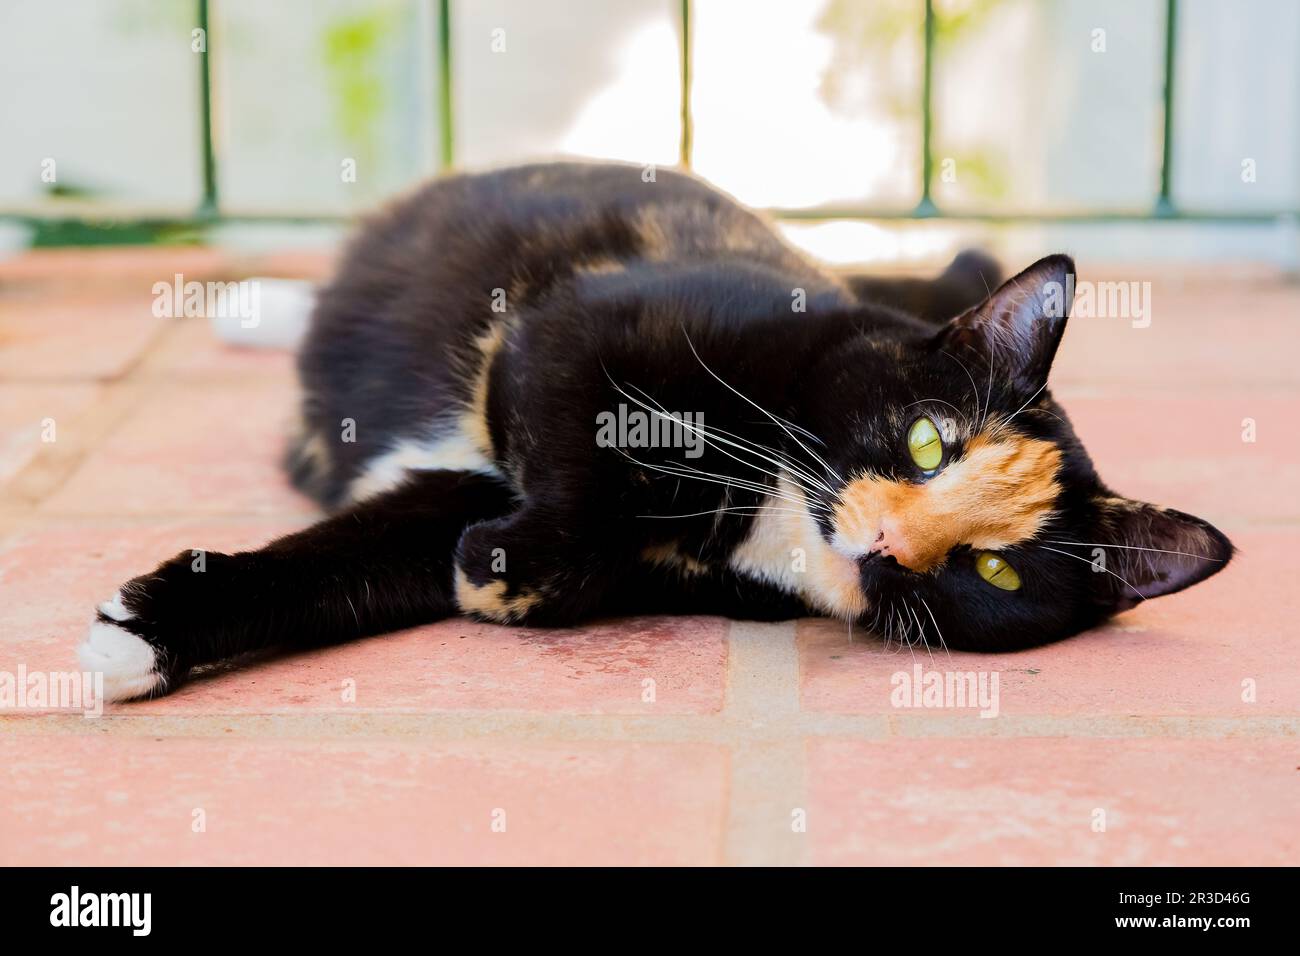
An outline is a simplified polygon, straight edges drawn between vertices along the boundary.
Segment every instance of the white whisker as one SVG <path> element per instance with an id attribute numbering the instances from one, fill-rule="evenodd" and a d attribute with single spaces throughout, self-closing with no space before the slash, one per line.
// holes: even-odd
<path id="1" fill-rule="evenodd" d="M 690 338 L 683 323 L 681 328 L 688 345 L 697 361 L 714 379 L 777 423 L 792 439 L 842 484 L 848 483 L 834 469 L 819 456 L 800 441 L 786 425 L 782 419 L 761 406 L 726 382 L 719 376 L 703 361 Z"/>
<path id="2" fill-rule="evenodd" d="M 759 471 L 764 474 L 778 479 L 783 478 L 782 474 L 769 471 L 735 456 L 715 443 L 720 442 L 769 461 L 778 467 L 788 470 L 790 466 L 788 464 L 769 457 L 757 451 L 731 441 L 706 434 L 707 430 L 701 426 L 678 419 L 669 414 L 656 410 L 628 393 L 611 381 L 612 385 L 618 393 L 653 414 L 681 426 L 694 434 L 700 434 L 705 440 L 707 444 L 712 444 L 716 450 L 741 464 Z M 822 496 L 814 493 L 799 480 L 792 480 L 807 496 L 820 501 Z M 829 487 L 818 482 L 827 493 L 833 493 Z M 708 440 L 713 437 L 712 443 Z"/>
<path id="3" fill-rule="evenodd" d="M 1146 596 L 1129 582 L 1121 576 L 1113 572 L 1106 568 L 1100 568 L 1107 573 L 1115 577 L 1135 592 L 1141 600 L 1146 601 Z M 1046 550 L 1054 552 L 1087 563 L 1091 566 L 1096 567 L 1094 563 L 1086 558 L 1056 549 L 1041 546 Z"/>
<path id="4" fill-rule="evenodd" d="M 1222 562 L 1222 559 L 1186 552 L 1126 545 L 1065 541 L 1057 541 L 1044 539 L 1047 543 L 1069 545 L 1092 547 L 1113 548 L 1127 550 L 1134 550 L 1185 556 L 1210 561 Z"/>
<path id="5" fill-rule="evenodd" d="M 918 599 L 922 602 L 935 627 L 940 640 L 941 646 L 947 655 L 951 656 L 943 637 L 942 633 L 932 612 L 924 598 L 918 595 Z"/>

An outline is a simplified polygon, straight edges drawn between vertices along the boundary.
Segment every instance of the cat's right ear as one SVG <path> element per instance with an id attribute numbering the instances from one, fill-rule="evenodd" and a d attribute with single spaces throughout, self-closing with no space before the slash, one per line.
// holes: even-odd
<path id="1" fill-rule="evenodd" d="M 937 338 L 938 346 L 953 352 L 964 361 L 972 360 L 1011 384 L 1016 393 L 1027 397 L 1044 384 L 1065 327 L 1075 287 L 1075 264 L 1067 255 L 1053 255 L 1040 260 L 996 289 L 981 303 L 949 322 Z"/>
<path id="2" fill-rule="evenodd" d="M 1228 537 L 1203 519 L 1176 510 L 1108 494 L 1094 499 L 1095 516 L 1091 530 L 1080 556 L 1094 563 L 1095 576 L 1093 589 L 1097 601 L 1112 611 L 1124 610 L 1144 600 L 1172 593 L 1197 583 L 1225 568 L 1235 550 Z"/>

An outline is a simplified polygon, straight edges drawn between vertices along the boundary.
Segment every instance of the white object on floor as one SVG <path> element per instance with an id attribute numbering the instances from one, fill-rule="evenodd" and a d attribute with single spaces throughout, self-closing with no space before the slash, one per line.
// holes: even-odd
<path id="1" fill-rule="evenodd" d="M 315 302 L 316 286 L 311 281 L 254 277 L 242 281 L 249 284 L 247 300 L 252 304 L 251 315 L 215 315 L 211 317 L 213 331 L 220 340 L 228 344 L 242 347 L 274 349 L 295 349 L 306 333 Z"/>

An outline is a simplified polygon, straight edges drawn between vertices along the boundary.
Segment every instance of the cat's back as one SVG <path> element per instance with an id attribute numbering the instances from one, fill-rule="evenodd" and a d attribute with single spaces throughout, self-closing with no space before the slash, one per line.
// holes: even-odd
<path id="1" fill-rule="evenodd" d="M 560 162 L 528 165 L 439 178 L 393 204 L 367 222 L 350 256 L 364 259 L 370 250 L 390 258 L 397 251 L 403 265 L 416 270 L 437 269 L 450 255 L 456 268 L 476 264 L 498 281 L 527 269 L 537 279 L 538 265 L 545 265 L 554 279 L 563 279 L 570 264 L 579 266 L 591 259 L 640 259 L 664 262 L 743 256 L 772 266 L 806 266 L 761 218 L 718 189 L 690 175 L 672 170 L 617 163 Z"/>
<path id="2" fill-rule="evenodd" d="M 822 271 L 786 244 L 766 221 L 714 187 L 681 172 L 626 164 L 561 162 L 442 177 L 399 199 L 366 221 L 343 255 L 332 281 L 321 290 L 298 365 L 304 390 L 303 423 L 290 466 L 298 485 L 329 504 L 337 503 L 370 462 L 476 400 L 492 357 L 511 327 L 528 326 L 548 315 L 549 303 L 628 295 L 686 301 L 750 302 L 760 279 L 769 312 L 795 288 L 836 288 Z M 357 437 L 319 462 L 301 450 L 320 447 L 341 420 L 357 420 Z M 598 307 L 576 310 L 588 315 L 603 312 Z M 550 336 L 571 343 L 573 335 Z"/>

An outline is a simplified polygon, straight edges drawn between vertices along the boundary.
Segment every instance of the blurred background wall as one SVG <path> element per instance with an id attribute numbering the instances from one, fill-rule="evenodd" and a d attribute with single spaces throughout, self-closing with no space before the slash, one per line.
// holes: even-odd
<path id="1" fill-rule="evenodd" d="M 1174 258 L 1274 263 L 1295 270 L 1300 250 L 1300 3 L 1285 0 L 567 0 L 3 0 L 0 17 L 0 248 L 105 240 L 206 241 L 257 247 L 333 243 L 349 217 L 438 171 L 571 155 L 667 165 L 683 162 L 747 203 L 776 211 L 795 242 L 838 262 L 923 260 L 975 240 L 1024 257 L 1055 247 L 1111 258 Z"/>

